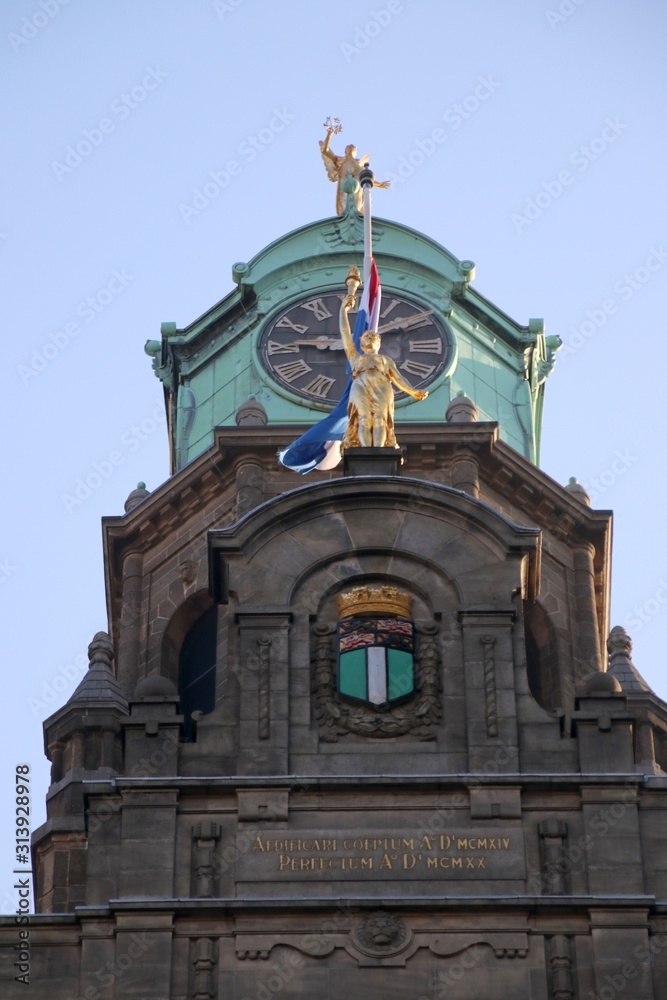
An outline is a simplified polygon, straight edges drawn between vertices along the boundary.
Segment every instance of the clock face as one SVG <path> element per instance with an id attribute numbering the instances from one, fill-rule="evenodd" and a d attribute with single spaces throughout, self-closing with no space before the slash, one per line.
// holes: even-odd
<path id="1" fill-rule="evenodd" d="M 334 405 L 340 400 L 347 382 L 347 360 L 339 330 L 339 310 L 345 294 L 336 290 L 306 297 L 286 308 L 268 323 L 261 335 L 258 345 L 259 356 L 263 367 L 279 386 L 290 393 L 322 405 Z M 381 353 L 392 358 L 403 376 L 416 388 L 425 389 L 444 372 L 453 355 L 453 335 L 447 326 L 430 310 L 402 295 L 384 292 L 378 329 L 382 336 Z M 349 314 L 352 331 L 356 320 L 356 310 Z M 397 398 L 405 397 L 406 393 L 397 393 Z"/>

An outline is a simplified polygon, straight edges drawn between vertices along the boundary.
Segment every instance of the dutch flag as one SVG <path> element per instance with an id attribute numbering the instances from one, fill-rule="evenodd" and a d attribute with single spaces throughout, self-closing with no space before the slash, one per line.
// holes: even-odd
<path id="1" fill-rule="evenodd" d="M 309 429 L 289 447 L 278 454 L 282 464 L 294 471 L 305 474 L 315 469 L 326 471 L 333 469 L 339 464 L 341 458 L 340 445 L 346 430 L 348 421 L 348 402 L 352 380 L 349 376 L 342 398 L 335 408 L 320 421 Z M 360 341 L 363 334 L 370 329 L 377 329 L 380 314 L 381 290 L 377 267 L 373 258 L 371 262 L 370 276 L 365 285 L 355 325 L 353 337 L 356 348 L 361 353 Z"/>

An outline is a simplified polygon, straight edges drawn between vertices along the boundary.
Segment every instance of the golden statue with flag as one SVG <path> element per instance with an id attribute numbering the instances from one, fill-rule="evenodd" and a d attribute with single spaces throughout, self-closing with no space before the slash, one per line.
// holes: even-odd
<path id="1" fill-rule="evenodd" d="M 340 332 L 350 366 L 352 383 L 348 403 L 348 424 L 342 443 L 343 450 L 354 447 L 385 447 L 398 448 L 394 430 L 394 386 L 420 401 L 428 396 L 428 391 L 415 390 L 401 375 L 393 359 L 380 354 L 381 338 L 377 331 L 381 297 L 380 284 L 376 264 L 372 258 L 370 275 L 358 314 L 354 338 L 350 330 L 348 314 L 354 307 L 360 280 L 358 268 L 351 267 L 346 280 L 348 295 L 342 303 L 340 313 Z M 368 327 L 360 332 L 360 325 Z"/>

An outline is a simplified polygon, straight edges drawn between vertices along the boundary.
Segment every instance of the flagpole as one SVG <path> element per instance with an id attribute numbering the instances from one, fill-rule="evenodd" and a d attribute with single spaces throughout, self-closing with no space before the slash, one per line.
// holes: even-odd
<path id="1" fill-rule="evenodd" d="M 371 194 L 374 182 L 374 174 L 368 165 L 360 172 L 359 179 L 363 192 L 364 228 L 364 267 L 363 272 L 364 282 L 367 283 L 370 279 L 372 256 L 372 235 L 371 202 Z"/>

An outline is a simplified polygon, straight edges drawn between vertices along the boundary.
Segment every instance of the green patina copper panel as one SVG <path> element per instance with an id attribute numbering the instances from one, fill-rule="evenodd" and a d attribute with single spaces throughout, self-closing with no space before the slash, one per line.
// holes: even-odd
<path id="1" fill-rule="evenodd" d="M 234 265 L 235 290 L 183 330 L 172 323 L 163 324 L 162 341 L 149 342 L 154 369 L 170 393 L 179 385 L 193 390 L 190 397 L 179 389 L 176 403 L 175 444 L 176 468 L 181 468 L 212 443 L 214 426 L 234 425 L 236 410 L 252 396 L 265 407 L 269 424 L 301 425 L 315 423 L 327 411 L 278 387 L 260 363 L 257 352 L 264 325 L 302 296 L 316 296 L 340 288 L 341 294 L 350 264 L 363 264 L 362 218 L 351 212 L 344 216 L 321 220 L 282 236 L 247 263 Z M 501 437 L 534 462 L 538 458 L 543 382 L 551 369 L 558 338 L 545 338 L 539 320 L 522 327 L 471 287 L 474 267 L 470 261 L 460 261 L 429 237 L 389 220 L 375 219 L 374 224 L 374 250 L 387 303 L 392 293 L 430 305 L 441 324 L 451 323 L 455 354 L 449 356 L 448 367 L 422 403 L 396 401 L 396 424 L 444 421 L 448 402 L 462 389 L 480 408 L 480 419 L 499 421 Z"/>

